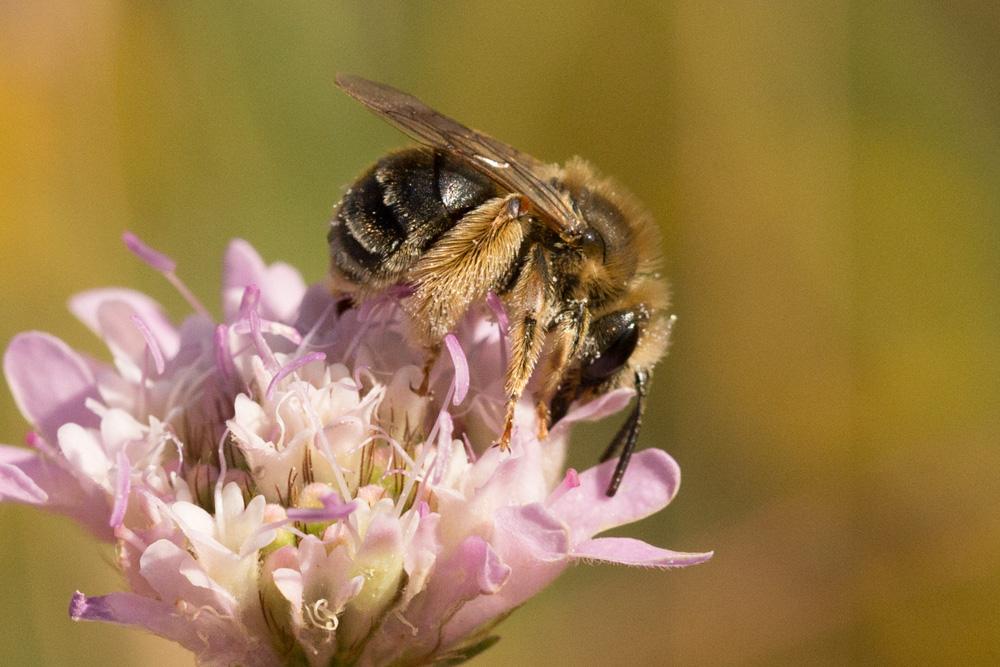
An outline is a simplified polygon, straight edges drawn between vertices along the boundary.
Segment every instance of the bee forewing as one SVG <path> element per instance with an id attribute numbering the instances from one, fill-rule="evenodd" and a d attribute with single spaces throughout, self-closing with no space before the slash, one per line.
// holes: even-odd
<path id="1" fill-rule="evenodd" d="M 432 109 L 416 98 L 390 86 L 352 75 L 338 74 L 336 80 L 340 88 L 374 112 L 419 142 L 461 158 L 511 192 L 525 196 L 560 236 L 570 239 L 575 237 L 586 227 L 557 190 L 540 176 L 545 165 L 533 157 L 489 136 L 471 129 Z"/>

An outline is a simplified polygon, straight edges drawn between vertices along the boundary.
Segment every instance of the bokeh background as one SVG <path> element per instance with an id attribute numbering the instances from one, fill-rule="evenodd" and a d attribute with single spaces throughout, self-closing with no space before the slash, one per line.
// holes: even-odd
<path id="1" fill-rule="evenodd" d="M 678 459 L 686 476 L 680 495 L 668 510 L 625 531 L 680 550 L 716 549 L 714 561 L 695 569 L 667 572 L 577 567 L 502 625 L 503 640 L 475 665 L 984 664 L 1000 661 L 1000 65 L 1000 5 L 993 2 L 796 2 L 466 3 L 202 3 L 4 2 L 0 13 L 0 341 L 29 328 L 45 329 L 94 354 L 102 349 L 63 308 L 72 292 L 121 283 L 154 293 L 179 317 L 185 307 L 161 279 L 122 250 L 119 236 L 126 227 L 179 260 L 182 276 L 208 301 L 217 293 L 221 252 L 230 237 L 249 238 L 267 258 L 293 261 L 312 280 L 325 273 L 325 223 L 342 189 L 379 154 L 406 141 L 333 88 L 335 71 L 357 72 L 413 91 L 437 107 L 550 161 L 581 154 L 626 183 L 650 208 L 661 225 L 679 322 L 672 352 L 657 374 L 644 445 L 663 447 Z M 166 642 L 128 630 L 69 622 L 65 608 L 75 588 L 98 594 L 119 586 L 106 552 L 66 520 L 8 504 L 0 507 L 0 663 L 10 665 L 187 665 L 188 656 Z M 596 457 L 614 423 L 576 432 L 574 462 L 585 466 Z M 19 443 L 27 428 L 6 392 L 0 394 L 0 440 Z"/>

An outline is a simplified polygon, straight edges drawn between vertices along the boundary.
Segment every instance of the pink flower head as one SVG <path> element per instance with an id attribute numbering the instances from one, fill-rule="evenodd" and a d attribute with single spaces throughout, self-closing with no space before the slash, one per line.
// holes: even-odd
<path id="1" fill-rule="evenodd" d="M 0 447 L 0 496 L 11 501 L 42 506 L 77 519 L 103 540 L 115 541 L 129 590 L 96 597 L 73 595 L 70 616 L 141 627 L 188 647 L 203 665 L 358 664 L 421 664 L 457 660 L 488 645 L 494 623 L 539 591 L 579 559 L 668 569 L 698 563 L 712 554 L 670 552 L 631 538 L 597 536 L 604 531 L 645 517 L 667 506 L 679 486 L 679 468 L 669 456 L 656 448 L 637 453 L 617 496 L 605 496 L 613 461 L 585 471 L 563 470 L 568 431 L 576 421 L 599 419 L 626 406 L 631 392 L 618 390 L 572 409 L 540 443 L 530 395 L 519 408 L 509 454 L 491 446 L 503 418 L 504 312 L 496 297 L 471 312 L 445 344 L 422 392 L 424 352 L 408 340 L 398 291 L 344 312 L 321 286 L 307 289 L 298 273 L 286 265 L 267 266 L 246 242 L 236 240 L 226 253 L 222 323 L 214 322 L 201 307 L 177 328 L 147 296 L 123 289 L 91 290 L 72 299 L 70 309 L 109 346 L 111 364 L 87 358 L 46 333 L 30 332 L 15 337 L 4 356 L 4 370 L 19 408 L 36 429 L 28 439 L 33 448 Z M 175 263 L 128 234 L 128 247 L 176 284 Z"/>

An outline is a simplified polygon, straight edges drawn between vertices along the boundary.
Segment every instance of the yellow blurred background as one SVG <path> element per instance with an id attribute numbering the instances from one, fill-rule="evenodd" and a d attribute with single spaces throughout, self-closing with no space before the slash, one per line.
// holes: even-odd
<path id="1" fill-rule="evenodd" d="M 996 664 L 1000 657 L 1000 11 L 995 2 L 800 2 L 468 3 L 197 3 L 10 2 L 0 5 L 0 342 L 27 328 L 45 329 L 94 354 L 103 350 L 63 308 L 72 292 L 118 283 L 149 291 L 179 316 L 186 307 L 161 278 L 124 252 L 119 236 L 126 227 L 179 260 L 179 272 L 205 300 L 216 300 L 221 255 L 228 238 L 247 237 L 270 259 L 291 260 L 313 281 L 326 269 L 325 225 L 343 187 L 384 151 L 406 139 L 334 90 L 334 72 L 356 72 L 414 92 L 436 107 L 549 161 L 581 154 L 630 186 L 661 223 L 679 320 L 672 353 L 658 371 L 643 445 L 664 447 L 681 463 L 686 480 L 673 506 L 625 532 L 680 550 L 717 550 L 709 564 L 670 573 L 578 566 L 501 626 L 502 641 L 475 665 Z M 187 665 L 191 658 L 165 641 L 110 626 L 71 623 L 65 609 L 75 588 L 94 595 L 120 587 L 109 554 L 69 521 L 5 504 L 0 507 L 0 665 Z M 614 423 L 577 431 L 573 462 L 584 467 L 595 459 Z M 19 444 L 27 428 L 5 390 L 0 395 L 0 440 Z"/>

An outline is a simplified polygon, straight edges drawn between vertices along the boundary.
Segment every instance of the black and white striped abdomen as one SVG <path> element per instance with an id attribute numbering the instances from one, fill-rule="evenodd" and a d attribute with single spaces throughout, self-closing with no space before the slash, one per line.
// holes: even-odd
<path id="1" fill-rule="evenodd" d="M 424 251 L 468 212 L 499 193 L 496 186 L 487 178 L 464 163 L 440 152 L 417 148 L 389 154 L 381 159 L 355 182 L 345 194 L 337 208 L 328 234 L 334 278 L 375 289 L 398 283 Z"/>

